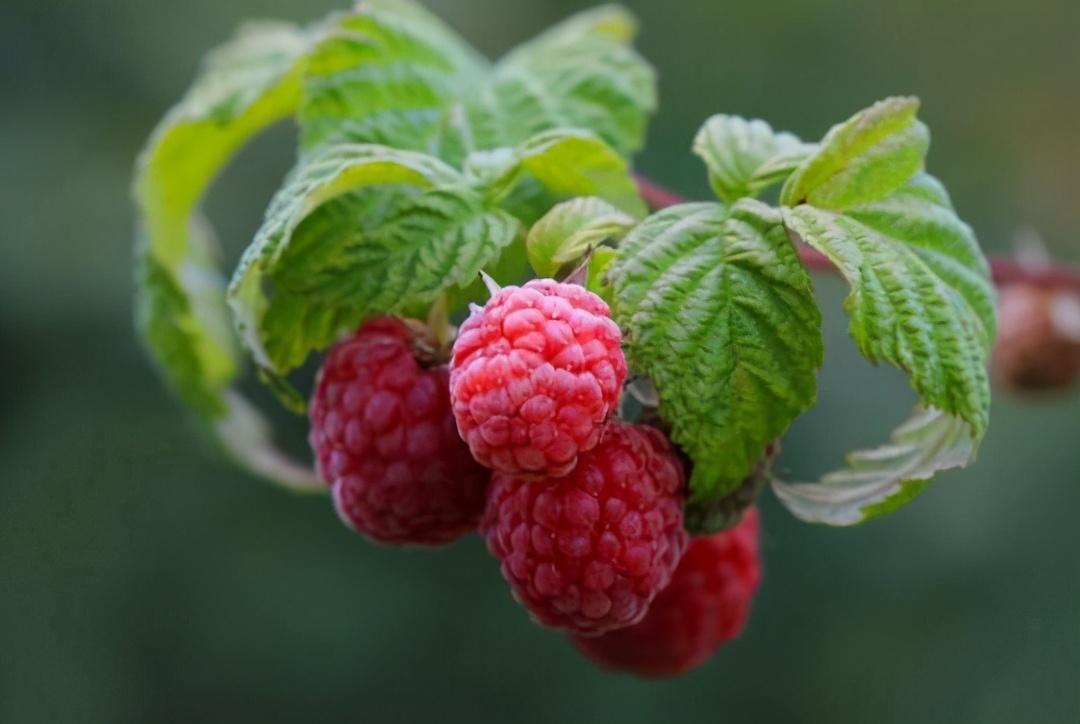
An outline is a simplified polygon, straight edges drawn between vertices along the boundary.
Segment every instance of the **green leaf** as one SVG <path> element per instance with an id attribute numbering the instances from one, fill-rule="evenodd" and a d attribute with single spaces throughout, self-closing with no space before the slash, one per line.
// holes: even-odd
<path id="1" fill-rule="evenodd" d="M 580 128 L 594 133 L 624 156 L 633 153 L 643 145 L 647 119 L 656 109 L 655 74 L 650 65 L 629 45 L 636 33 L 636 22 L 624 9 L 614 6 L 604 6 L 573 16 L 508 54 L 496 66 L 490 84 L 466 102 L 479 147 L 513 146 L 540 132 L 561 128 Z"/>
<path id="2" fill-rule="evenodd" d="M 847 121 L 832 128 L 821 142 L 816 153 L 804 161 L 788 178 L 782 190 L 780 201 L 785 207 L 806 203 L 820 208 L 840 211 L 883 198 L 903 185 L 923 167 L 923 160 L 929 144 L 929 133 L 925 126 L 915 118 L 920 101 L 910 98 L 887 98 L 860 112 Z"/>
<path id="3" fill-rule="evenodd" d="M 471 189 L 460 188 L 434 188 L 415 195 L 397 195 L 375 224 L 370 217 L 356 214 L 361 223 L 351 230 L 337 224 L 325 226 L 318 222 L 318 211 L 296 230 L 288 249 L 271 271 L 273 291 L 263 322 L 262 339 L 277 370 L 285 372 L 301 364 L 311 350 L 323 348 L 372 314 L 419 312 L 426 309 L 442 290 L 468 286 L 519 234 L 520 223 L 504 211 L 486 208 L 481 196 Z"/>
<path id="4" fill-rule="evenodd" d="M 508 246 L 502 249 L 495 260 L 483 266 L 483 272 L 500 286 L 521 285 L 534 276 L 527 260 L 523 230 L 519 227 L 519 232 Z M 490 297 L 490 290 L 486 281 L 477 275 L 470 284 L 446 290 L 447 307 L 450 312 L 460 311 L 469 303 L 476 303 L 482 306 Z"/>
<path id="5" fill-rule="evenodd" d="M 985 262 L 968 227 L 956 217 L 946 199 L 935 195 L 941 186 L 923 175 L 889 199 L 841 214 L 804 205 L 785 211 L 786 224 L 805 242 L 827 255 L 852 286 L 844 307 L 851 319 L 850 331 L 863 355 L 875 363 L 885 361 L 909 373 L 912 385 L 924 403 L 965 419 L 980 438 L 988 422 L 990 394 L 986 375 L 987 357 L 993 335 L 993 293 Z"/>
<path id="6" fill-rule="evenodd" d="M 534 222 L 557 202 L 574 197 L 593 196 L 601 198 L 630 216 L 644 216 L 646 209 L 625 159 L 596 136 L 582 131 L 552 131 L 542 133 L 528 140 L 504 159 L 503 174 L 490 182 L 487 192 L 500 201 L 503 207 L 528 223 Z"/>
<path id="7" fill-rule="evenodd" d="M 791 512 L 804 521 L 840 526 L 853 525 L 893 511 L 913 499 L 938 471 L 966 466 L 974 457 L 975 447 L 969 425 L 959 418 L 931 408 L 922 410 L 895 431 L 890 444 L 874 449 L 855 452 L 848 456 L 848 468 L 825 475 L 819 483 L 789 483 L 773 480 L 775 493 Z"/>
<path id="8" fill-rule="evenodd" d="M 589 251 L 607 239 L 620 237 L 636 223 L 635 219 L 602 199 L 595 197 L 579 197 L 556 205 L 530 229 L 525 243 L 530 263 L 539 277 L 554 277 L 561 268 L 581 258 Z"/>
<path id="9" fill-rule="evenodd" d="M 765 189 L 784 180 L 814 149 L 790 133 L 773 131 L 769 124 L 761 120 L 747 120 L 736 116 L 716 115 L 708 119 L 699 131 L 693 145 L 693 152 L 704 160 L 708 169 L 710 183 L 717 197 L 730 204 L 744 197 L 754 197 Z"/>
<path id="10" fill-rule="evenodd" d="M 957 216 L 941 184 L 921 171 L 928 142 L 927 130 L 915 118 L 918 100 L 897 98 L 884 100 L 830 131 L 818 151 L 787 179 L 780 201 L 796 206 L 782 210 L 789 231 L 830 258 L 852 287 L 845 303 L 851 332 L 861 352 L 874 363 L 885 361 L 906 371 L 925 411 L 895 432 L 892 445 L 851 455 L 848 470 L 832 473 L 816 484 L 775 483 L 779 497 L 801 518 L 836 525 L 850 525 L 893 510 L 914 497 L 937 471 L 969 464 L 973 460 L 989 419 L 990 394 L 986 367 L 995 332 L 994 294 L 988 266 L 970 229 Z"/>
<path id="11" fill-rule="evenodd" d="M 187 289 L 148 249 L 146 241 L 140 243 L 136 261 L 136 326 L 152 355 L 178 395 L 204 418 L 220 417 L 227 412 L 222 394 L 224 387 L 235 375 L 236 363 L 226 309 L 214 309 L 210 298 L 216 293 L 219 304 L 224 301 L 224 283 L 216 266 L 192 259 L 185 263 L 182 272 L 188 279 Z M 195 283 L 202 285 L 204 304 L 195 305 Z M 189 241 L 195 243 L 202 238 L 203 231 L 192 231 Z M 222 333 L 222 321 L 226 325 Z"/>
<path id="12" fill-rule="evenodd" d="M 411 1 L 374 0 L 341 19 L 311 58 L 300 115 L 305 149 L 324 143 L 354 142 L 377 143 L 429 153 L 457 166 L 469 153 L 519 145 L 540 132 L 576 127 L 596 134 L 622 153 L 629 153 L 641 147 L 648 115 L 655 109 L 655 77 L 650 67 L 629 45 L 636 29 L 632 18 L 620 8 L 604 7 L 574 16 L 515 50 L 493 68 L 442 23 Z"/>
<path id="13" fill-rule="evenodd" d="M 335 22 L 327 37 L 311 54 L 299 116 L 302 132 L 302 148 L 309 149 L 324 143 L 356 142 L 380 144 L 425 152 L 455 163 L 463 158 L 471 133 L 460 125 L 463 121 L 459 100 L 488 81 L 490 65 L 439 19 L 411 0 L 370 0 Z"/>
<path id="14" fill-rule="evenodd" d="M 137 162 L 134 192 L 139 214 L 140 237 L 136 247 L 137 264 L 136 323 L 158 365 L 178 394 L 205 417 L 221 417 L 228 409 L 222 392 L 236 374 L 237 362 L 230 326 L 223 323 L 223 284 L 213 255 L 208 227 L 191 219 L 205 189 L 242 143 L 262 129 L 292 112 L 298 102 L 301 59 L 313 36 L 311 32 L 280 24 L 252 24 L 244 27 L 234 39 L 209 55 L 202 72 L 183 99 L 159 124 Z M 218 304 L 205 300 L 216 297 Z"/>
<path id="15" fill-rule="evenodd" d="M 289 462 L 272 448 L 266 435 L 261 436 L 258 445 L 232 445 L 228 433 L 242 406 L 249 431 L 263 424 L 243 399 L 229 388 L 237 373 L 239 361 L 224 298 L 224 286 L 211 231 L 196 211 L 206 188 L 236 152 L 253 135 L 292 113 L 298 104 L 304 55 L 322 31 L 319 26 L 305 31 L 283 23 L 254 23 L 244 26 L 235 38 L 209 55 L 199 76 L 181 101 L 160 122 L 138 160 L 134 185 L 139 231 L 136 247 L 136 324 L 156 362 L 174 390 L 206 420 L 213 421 L 220 440 L 241 464 L 293 489 L 308 489 L 317 484 L 308 468 Z"/>
<path id="16" fill-rule="evenodd" d="M 304 161 L 272 203 L 267 218 L 241 262 L 230 288 L 230 299 L 244 339 L 261 367 L 279 376 L 301 364 L 311 350 L 323 347 L 373 313 L 405 312 L 430 303 L 444 289 L 466 286 L 519 234 L 520 223 L 505 212 L 491 207 L 480 193 L 464 184 L 462 175 L 431 156 L 372 145 L 331 145 Z"/>
<path id="17" fill-rule="evenodd" d="M 816 395 L 815 373 L 822 360 L 820 316 L 813 297 L 811 282 L 788 238 L 778 211 L 748 198 L 728 208 L 711 202 L 675 206 L 648 217 L 625 238 L 608 274 L 615 291 L 614 315 L 625 333 L 624 344 L 632 370 L 649 375 L 660 395 L 659 413 L 671 427 L 671 436 L 693 460 L 690 488 L 693 500 L 704 500 L 730 492 L 748 475 L 769 442 L 782 435 L 794 418 L 814 403 Z"/>
<path id="18" fill-rule="evenodd" d="M 852 287 L 844 305 L 850 319 L 850 330 L 861 352 L 874 363 L 886 362 L 905 370 L 924 407 L 933 410 L 898 430 L 891 446 L 853 455 L 850 471 L 828 475 L 820 484 L 780 484 L 781 497 L 799 516 L 836 525 L 846 525 L 888 512 L 912 497 L 935 472 L 972 462 L 989 420 L 990 392 L 986 369 L 995 331 L 994 296 L 987 264 L 969 227 L 957 217 L 941 185 L 927 174 L 918 174 L 901 189 L 881 200 L 838 213 L 803 205 L 783 212 L 790 231 L 829 257 Z"/>
<path id="19" fill-rule="evenodd" d="M 560 48 L 571 46 L 583 41 L 602 40 L 624 44 L 632 42 L 638 31 L 636 19 L 625 9 L 618 5 L 608 4 L 588 9 L 566 18 L 527 43 L 520 46 L 507 56 L 506 62 L 516 62 L 522 56 L 532 56 Z"/>

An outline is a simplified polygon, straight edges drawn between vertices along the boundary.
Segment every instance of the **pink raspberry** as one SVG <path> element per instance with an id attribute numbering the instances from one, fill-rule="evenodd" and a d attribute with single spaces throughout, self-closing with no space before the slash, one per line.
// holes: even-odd
<path id="1" fill-rule="evenodd" d="M 492 478 L 482 530 L 516 598 L 527 607 L 539 623 L 578 632 L 599 633 L 634 624 L 644 616 L 651 601 L 667 585 L 687 543 L 682 510 L 683 468 L 663 435 L 657 429 L 611 421 L 598 447 L 582 456 L 572 473 L 560 478 L 514 477 L 497 473 Z"/>
<path id="2" fill-rule="evenodd" d="M 450 381 L 451 399 L 458 428 L 477 461 L 495 470 L 512 475 L 530 473 L 556 477 L 571 472 L 581 454 L 594 448 L 599 443 L 603 424 L 615 410 L 627 370 L 618 326 L 611 320 L 609 307 L 596 295 L 579 286 L 544 279 L 533 280 L 520 287 L 509 286 L 495 293 L 483 309 L 476 309 L 461 328 L 453 350 Z"/>
<path id="3" fill-rule="evenodd" d="M 760 579 L 758 548 L 759 521 L 756 509 L 750 508 L 737 526 L 726 531 L 692 540 L 669 585 L 654 601 L 644 619 L 636 625 L 595 637 L 572 636 L 573 644 L 588 657 L 604 666 L 644 676 L 671 676 L 685 673 L 707 660 L 723 644 L 737 635 L 745 625 L 752 599 Z"/>
<path id="4" fill-rule="evenodd" d="M 442 545 L 475 528 L 484 506 L 484 495 L 490 473 L 474 461 L 459 435 L 450 411 L 447 368 L 443 366 L 424 367 L 418 361 L 413 347 L 421 340 L 405 323 L 395 318 L 376 318 L 330 350 L 319 373 L 310 408 L 310 441 L 321 477 L 331 485 L 335 507 L 344 522 L 359 533 L 384 544 Z"/>

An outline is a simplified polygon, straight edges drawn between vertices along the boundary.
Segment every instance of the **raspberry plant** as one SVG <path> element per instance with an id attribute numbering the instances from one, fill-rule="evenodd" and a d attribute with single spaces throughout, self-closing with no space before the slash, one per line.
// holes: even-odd
<path id="1" fill-rule="evenodd" d="M 844 307 L 863 356 L 904 370 L 921 404 L 885 446 L 851 453 L 848 466 L 811 484 L 772 479 L 773 490 L 794 515 L 811 522 L 849 526 L 892 511 L 910 500 L 939 472 L 971 463 L 988 425 L 987 359 L 995 334 L 995 297 L 987 262 L 938 181 L 923 169 L 930 138 L 914 98 L 889 98 L 857 113 L 812 143 L 758 121 L 720 114 L 706 120 L 693 143 L 717 199 L 671 206 L 649 214 L 630 169 L 656 103 L 654 71 L 632 46 L 635 21 L 619 7 L 602 7 L 570 18 L 491 64 L 422 7 L 402 0 L 370 0 L 304 29 L 281 23 L 252 24 L 210 55 L 191 89 L 155 130 L 137 165 L 137 323 L 151 354 L 174 391 L 207 422 L 240 465 L 298 491 L 334 489 L 339 512 L 357 529 L 383 542 L 443 542 L 479 515 L 475 500 L 461 509 L 466 480 L 447 480 L 447 468 L 472 477 L 480 466 L 459 458 L 465 443 L 410 428 L 435 422 L 429 411 L 399 409 L 411 399 L 446 405 L 446 388 L 426 396 L 409 385 L 447 384 L 457 427 L 478 463 L 501 470 L 492 487 L 503 500 L 555 490 L 600 501 L 659 473 L 597 458 L 639 427 L 671 449 L 651 452 L 678 469 L 679 489 L 628 493 L 634 505 L 659 494 L 698 535 L 733 525 L 752 502 L 780 437 L 816 401 L 816 374 L 823 361 L 821 318 L 800 249 L 821 252 L 851 285 Z M 226 286 L 210 227 L 197 208 L 210 182 L 241 146 L 262 129 L 287 118 L 299 126 L 298 157 Z M 317 466 L 291 461 L 276 449 L 267 423 L 235 386 L 246 362 L 290 410 L 305 411 L 303 363 L 372 322 L 398 326 L 396 382 L 351 361 L 348 339 L 326 358 L 312 416 Z M 515 586 L 550 585 L 558 619 L 585 633 L 638 621 L 678 561 L 682 543 L 663 543 L 671 555 L 639 572 L 648 581 L 633 612 L 593 595 L 605 587 L 573 587 L 590 574 L 568 563 L 556 587 L 550 569 L 508 573 Z M 496 519 L 487 536 L 506 567 L 512 552 L 545 547 L 499 531 Z M 583 542 L 590 550 L 622 517 L 582 518 Z M 427 476 L 423 457 L 453 448 L 454 462 Z M 445 522 L 444 528 L 412 530 L 409 511 Z M 475 305 L 455 344 L 451 322 L 461 319 Z M 537 512 L 508 507 L 504 515 L 525 520 Z M 535 522 L 558 540 L 561 522 Z M 547 595 L 534 589 L 521 594 L 527 602 Z M 641 532 L 629 524 L 625 545 Z M 432 500 L 457 500 L 435 511 Z"/>

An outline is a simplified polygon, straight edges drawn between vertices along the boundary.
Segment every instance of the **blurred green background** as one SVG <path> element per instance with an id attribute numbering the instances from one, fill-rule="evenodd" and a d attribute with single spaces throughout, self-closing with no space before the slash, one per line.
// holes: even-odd
<path id="1" fill-rule="evenodd" d="M 799 525 L 764 494 L 766 577 L 748 631 L 706 666 L 677 682 L 644 682 L 600 672 L 579 659 L 562 638 L 533 626 L 509 597 L 495 565 L 475 538 L 435 553 L 403 553 L 369 546 L 338 524 L 325 499 L 292 497 L 234 470 L 159 383 L 133 336 L 130 319 L 132 211 L 128 188 L 133 158 L 156 121 L 184 90 L 203 51 L 225 39 L 243 17 L 310 20 L 337 6 L 329 0 L 189 0 L 178 4 L 141 0 L 4 0 L 0 13 L 0 346 L 0 722 L 374 721 L 379 722 L 911 722 L 1080 722 L 1080 394 L 1032 404 L 997 395 L 991 430 L 975 468 L 945 475 L 902 513 L 852 530 Z M 715 2 L 638 0 L 642 49 L 660 70 L 662 107 L 638 166 L 656 179 L 691 195 L 705 196 L 704 172 L 687 147 L 704 117 L 718 111 L 758 116 L 810 138 L 881 96 L 918 93 L 934 137 L 929 161 L 989 250 L 1006 250 L 1017 225 L 1034 224 L 1059 257 L 1078 261 L 1076 192 L 1080 185 L 1080 91 L 1077 84 L 1080 5 L 1073 0 Z M 821 279 L 829 348 L 817 409 L 796 425 L 787 441 L 782 468 L 804 479 L 829 468 L 847 447 L 877 442 L 913 402 L 900 375 L 862 363 L 843 331 L 840 282 Z M 260 138 L 221 179 L 207 210 L 234 252 L 250 238 L 292 155 L 290 128 Z M 430 5 L 488 53 L 496 54 L 583 5 L 569 0 L 438 0 Z M 303 420 L 290 420 L 294 441 L 302 440 Z"/>

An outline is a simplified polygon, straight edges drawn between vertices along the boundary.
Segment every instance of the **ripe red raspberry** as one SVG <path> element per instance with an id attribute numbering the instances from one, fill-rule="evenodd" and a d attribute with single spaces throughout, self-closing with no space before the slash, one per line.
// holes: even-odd
<path id="1" fill-rule="evenodd" d="M 477 461 L 500 472 L 510 474 L 532 473 L 559 477 L 572 470 L 580 454 L 594 448 L 599 441 L 603 424 L 615 409 L 627 372 L 619 328 L 610 318 L 610 309 L 599 297 L 581 287 L 543 279 L 497 291 L 483 309 L 477 309 L 462 326 L 454 346 L 450 382 L 451 397 L 458 428 Z"/>
<path id="2" fill-rule="evenodd" d="M 604 666 L 644 676 L 670 676 L 685 673 L 707 660 L 722 644 L 736 636 L 744 626 L 760 577 L 758 550 L 759 521 L 756 509 L 750 508 L 734 528 L 710 536 L 693 538 L 668 587 L 660 593 L 641 623 L 597 637 L 572 636 L 573 644 L 588 657 Z"/>
<path id="3" fill-rule="evenodd" d="M 330 350 L 320 371 L 310 407 L 310 441 L 321 477 L 332 486 L 333 499 L 341 519 L 356 531 L 381 543 L 431 545 L 446 543 L 475 528 L 484 506 L 484 494 L 490 473 L 474 461 L 456 429 L 449 405 L 448 372 L 445 366 L 423 368 L 413 352 L 418 337 L 404 322 L 393 318 L 380 318 L 367 322 L 359 331 Z"/>
<path id="4" fill-rule="evenodd" d="M 497 473 L 492 478 L 483 525 L 489 549 L 496 556 L 516 598 L 527 607 L 539 623 L 578 632 L 599 633 L 634 624 L 644 616 L 650 602 L 667 585 L 689 538 L 683 527 L 682 498 L 684 475 L 681 465 L 664 436 L 657 429 L 611 421 L 598 447 L 582 455 L 574 471 L 562 478 L 514 477 Z"/>

